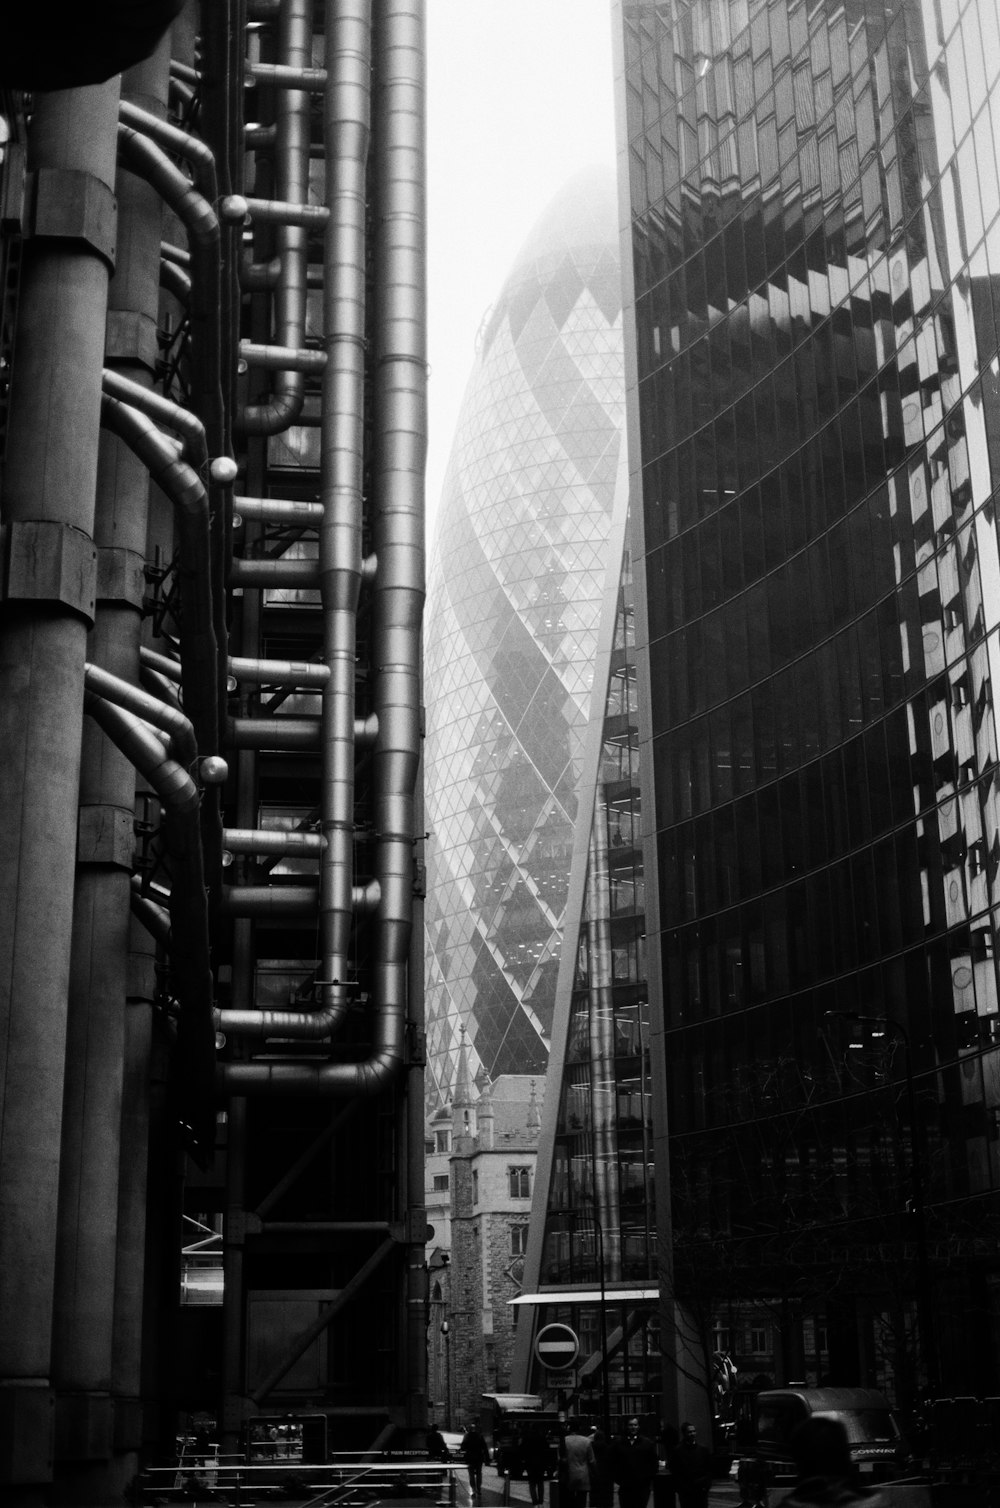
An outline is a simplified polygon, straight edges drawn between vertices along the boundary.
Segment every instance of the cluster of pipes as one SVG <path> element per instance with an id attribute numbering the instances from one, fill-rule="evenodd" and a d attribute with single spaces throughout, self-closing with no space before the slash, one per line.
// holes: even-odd
<path id="1" fill-rule="evenodd" d="M 143 1150 L 149 1135 L 150 1011 L 124 1012 L 123 1002 L 151 1003 L 166 956 L 192 1144 L 211 1145 L 218 1096 L 294 1092 L 370 1096 L 403 1070 L 412 920 L 419 750 L 425 419 L 422 0 L 325 0 L 323 67 L 313 66 L 313 0 L 250 0 L 250 6 L 204 4 L 197 52 L 189 10 L 152 58 L 104 84 L 37 95 L 27 141 L 26 225 L 3 503 L 3 614 L 0 620 L 0 1030 L 0 1482 L 49 1481 L 55 1456 L 97 1461 L 123 1432 L 124 1400 L 138 1400 L 142 1286 L 126 1268 L 129 1251 L 141 1269 L 146 1198 Z M 213 928 L 276 911 L 318 916 L 321 953 L 314 1010 L 217 1008 L 209 947 Z M 318 748 L 322 807 L 316 834 L 222 826 L 220 798 L 232 749 Z M 325 642 L 315 663 L 229 654 L 227 593 L 281 584 L 319 589 Z M 271 435 L 306 422 L 319 425 L 321 483 L 318 503 L 235 495 L 234 435 Z M 349 938 L 360 914 L 374 931 L 368 987 L 372 1050 L 363 1062 L 338 1060 L 336 1034 L 357 991 Z M 316 855 L 320 885 L 276 888 L 222 884 L 224 853 Z M 251 520 L 317 529 L 318 561 L 233 559 L 234 525 Z M 321 718 L 229 718 L 226 699 L 233 682 L 319 693 Z M 188 407 L 157 392 L 160 286 L 183 306 Z M 133 872 L 136 774 L 155 797 L 170 885 Z M 152 541 L 180 604 L 165 653 L 143 644 Z M 374 879 L 355 877 L 355 763 L 361 750 L 373 763 Z M 273 290 L 274 343 L 238 341 L 239 290 Z M 372 713 L 356 715 L 357 614 L 367 597 Z M 273 155 L 276 198 L 235 193 L 247 152 Z M 325 180 L 322 205 L 309 202 L 310 111 L 322 98 Z M 279 91 L 276 125 L 243 127 L 242 92 L 256 83 Z M 247 63 L 245 21 L 276 29 L 278 64 Z M 240 254 L 249 224 L 277 226 L 277 256 L 264 263 Z M 266 401 L 239 405 L 237 364 L 274 374 Z M 199 91 L 202 138 L 167 121 L 167 99 L 182 108 Z M 307 292 L 322 285 L 322 340 L 306 343 Z M 248 1039 L 246 1055 L 216 1063 L 217 1032 Z M 185 228 L 187 247 L 162 242 L 163 207 Z M 254 1061 L 250 1043 L 282 1037 L 282 1060 Z M 293 1056 L 288 1042 L 330 1040 L 329 1056 Z M 322 269 L 307 262 L 309 230 L 324 236 Z M 306 393 L 307 374 L 321 379 L 318 409 Z M 187 22 L 190 61 L 176 61 Z"/>

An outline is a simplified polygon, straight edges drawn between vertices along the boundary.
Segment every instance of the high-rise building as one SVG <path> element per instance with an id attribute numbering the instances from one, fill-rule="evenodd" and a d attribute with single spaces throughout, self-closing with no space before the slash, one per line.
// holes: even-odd
<path id="1" fill-rule="evenodd" d="M 547 1064 L 576 825 L 592 803 L 596 763 L 587 747 L 597 659 L 619 576 L 626 481 L 623 444 L 624 387 L 616 199 L 611 168 L 582 171 L 560 192 L 531 231 L 482 330 L 452 450 L 430 563 L 426 643 L 428 876 L 427 945 L 428 1102 L 431 1113 L 452 1091 L 462 1027 L 466 1028 L 471 1075 L 544 1073 Z"/>
<path id="2" fill-rule="evenodd" d="M 738 1366 L 775 1375 L 883 1385 L 905 1401 L 921 1388 L 995 1393 L 1000 1319 L 1000 1022 L 996 968 L 1000 897 L 997 764 L 1000 586 L 995 493 L 1000 480 L 1000 28 L 995 0 L 800 0 L 627 0 L 618 6 L 620 153 L 629 202 L 625 331 L 629 361 L 653 1079 L 662 1096 L 655 1165 L 663 1235 L 660 1274 L 666 1324 L 686 1326 L 708 1354 L 758 1328 Z"/>

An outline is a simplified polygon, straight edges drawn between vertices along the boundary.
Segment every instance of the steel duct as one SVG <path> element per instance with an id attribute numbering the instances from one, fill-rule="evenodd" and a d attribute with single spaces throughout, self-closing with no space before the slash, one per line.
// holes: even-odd
<path id="1" fill-rule="evenodd" d="M 278 277 L 275 295 L 275 348 L 298 354 L 304 345 L 306 322 L 307 231 L 304 225 L 286 222 L 278 225 L 277 240 Z M 310 104 L 307 84 L 280 89 L 277 105 L 276 160 L 277 196 L 300 205 L 308 202 L 309 185 Z M 303 404 L 305 369 L 292 359 L 273 363 L 278 374 L 272 397 L 266 403 L 245 405 L 240 420 L 247 434 L 273 435 L 293 424 Z M 292 75 L 308 71 L 312 56 L 311 0 L 285 0 L 278 17 L 278 46 L 284 69 Z"/>
<path id="2" fill-rule="evenodd" d="M 186 768 L 190 768 L 197 757 L 197 749 L 193 727 L 189 719 L 175 707 L 170 706 L 156 697 L 131 685 L 94 664 L 86 663 L 84 667 L 84 682 L 86 689 L 164 731 L 168 735 L 172 756 Z"/>
<path id="3" fill-rule="evenodd" d="M 402 1067 L 413 887 L 414 801 L 420 742 L 420 632 L 423 598 L 423 474 L 426 445 L 426 404 L 422 0 L 378 0 L 375 67 L 374 258 L 373 506 L 371 519 L 377 563 L 373 580 L 372 631 L 376 731 L 374 761 L 377 924 L 372 1055 L 365 1062 L 287 1063 L 231 1062 L 221 1066 L 224 1086 L 235 1094 L 295 1091 L 367 1094 L 380 1091 Z M 326 843 L 320 873 L 321 1009 L 316 1012 L 222 1013 L 232 1029 L 309 1037 L 328 1035 L 344 1014 L 349 999 L 347 950 L 358 893 L 352 884 L 355 735 L 354 698 L 356 614 L 361 583 L 362 462 L 365 374 L 365 200 L 370 98 L 369 68 L 372 22 L 369 0 L 327 3 L 325 128 L 328 208 L 324 268 L 325 367 L 322 394 L 320 567 L 329 683 L 322 699 L 322 830 Z"/>
<path id="4" fill-rule="evenodd" d="M 322 720 L 318 718 L 269 716 L 231 719 L 229 723 L 229 742 L 237 748 L 308 751 L 320 749 L 322 740 Z M 377 735 L 377 721 L 373 715 L 363 719 L 355 719 L 353 726 L 353 737 L 356 748 L 369 748 L 373 746 Z"/>
<path id="5" fill-rule="evenodd" d="M 197 473 L 177 453 L 177 448 L 142 413 L 105 392 L 102 405 L 102 423 L 120 437 L 146 465 L 152 476 L 174 504 L 178 546 L 178 575 L 184 624 L 181 653 L 187 709 L 196 732 L 199 753 L 214 755 L 219 751 L 218 701 L 216 680 L 217 656 L 211 583 L 208 502 L 205 488 Z"/>

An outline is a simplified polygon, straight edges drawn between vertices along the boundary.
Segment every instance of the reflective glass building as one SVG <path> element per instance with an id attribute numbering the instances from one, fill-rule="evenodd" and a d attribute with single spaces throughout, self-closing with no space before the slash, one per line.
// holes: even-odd
<path id="1" fill-rule="evenodd" d="M 430 562 L 426 666 L 426 792 L 428 829 L 427 969 L 428 1099 L 431 1111 L 451 1092 L 461 1025 L 466 1026 L 472 1075 L 546 1072 L 576 823 L 593 802 L 596 755 L 587 763 L 587 743 L 603 614 L 613 611 L 621 563 L 627 478 L 623 452 L 624 390 L 617 218 L 613 169 L 591 169 L 571 180 L 534 227 L 486 321 L 454 441 Z"/>
<path id="2" fill-rule="evenodd" d="M 670 1324 L 679 1310 L 707 1350 L 731 1348 L 740 1371 L 885 1386 L 904 1399 L 924 1385 L 967 1393 L 996 1392 L 1000 1315 L 1000 1051 L 996 951 L 1000 901 L 997 765 L 1000 587 L 996 511 L 1000 466 L 1000 31 L 995 0 L 678 0 L 619 4 L 621 163 L 631 206 L 625 323 L 630 379 L 633 497 L 654 1085 L 663 1093 L 656 1166 L 664 1233 L 660 1278 Z"/>

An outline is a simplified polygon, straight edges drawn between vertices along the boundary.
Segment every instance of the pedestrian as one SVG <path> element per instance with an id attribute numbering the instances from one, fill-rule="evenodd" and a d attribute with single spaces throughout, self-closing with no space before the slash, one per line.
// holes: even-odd
<path id="1" fill-rule="evenodd" d="M 591 1478 L 591 1471 L 595 1463 L 595 1455 L 589 1436 L 579 1424 L 571 1423 L 562 1443 L 562 1472 L 569 1508 L 586 1508 Z"/>
<path id="2" fill-rule="evenodd" d="M 550 1462 L 550 1450 L 545 1431 L 539 1423 L 533 1423 L 523 1435 L 521 1451 L 525 1475 L 528 1484 L 531 1504 L 536 1508 L 544 1503 L 545 1490 L 544 1485 Z"/>
<path id="3" fill-rule="evenodd" d="M 777 1508 L 813 1508 L 817 1504 L 827 1508 L 850 1508 L 863 1504 L 865 1508 L 888 1508 L 890 1497 L 878 1489 L 869 1489 L 856 1482 L 846 1429 L 839 1419 L 814 1416 L 802 1422 L 792 1433 L 790 1443 L 798 1471 L 796 1486 L 780 1502 Z M 893 1485 L 892 1508 L 905 1508 L 911 1501 L 907 1487 Z"/>
<path id="4" fill-rule="evenodd" d="M 450 1457 L 450 1451 L 442 1433 L 436 1426 L 432 1425 L 427 1431 L 426 1442 L 427 1455 L 430 1459 L 438 1461 L 447 1461 Z"/>
<path id="5" fill-rule="evenodd" d="M 671 1466 L 678 1508 L 707 1508 L 709 1493 L 713 1477 L 712 1456 L 710 1451 L 697 1443 L 697 1431 L 692 1423 L 686 1422 L 681 1425 L 681 1440 L 671 1459 Z"/>
<path id="6" fill-rule="evenodd" d="M 639 1419 L 634 1417 L 628 1421 L 624 1438 L 617 1443 L 612 1458 L 614 1479 L 618 1484 L 619 1508 L 647 1508 L 653 1483 L 658 1471 L 659 1463 L 654 1441 L 640 1432 Z"/>
<path id="7" fill-rule="evenodd" d="M 465 1430 L 460 1449 L 468 1470 L 472 1502 L 477 1503 L 481 1501 L 483 1465 L 490 1463 L 490 1451 L 479 1428 L 479 1419 L 477 1415 Z"/>
<path id="8" fill-rule="evenodd" d="M 590 1438 L 595 1460 L 591 1473 L 591 1487 L 590 1500 L 591 1508 L 613 1508 L 614 1484 L 611 1443 L 602 1429 L 595 1426 L 591 1429 Z"/>

